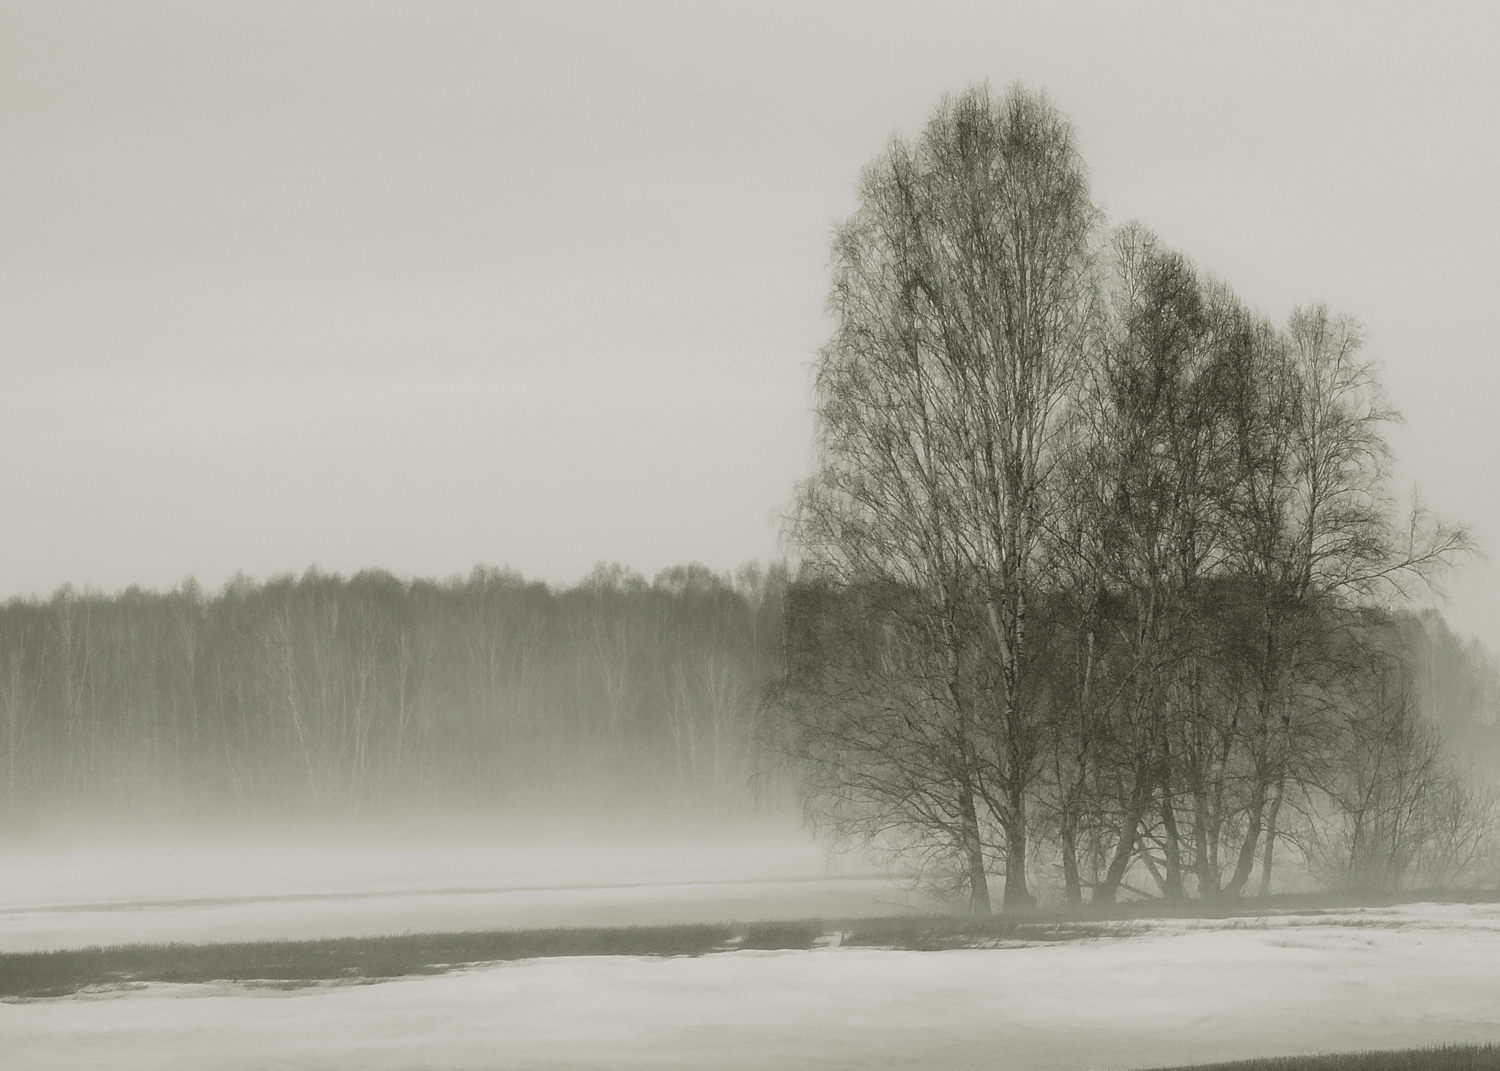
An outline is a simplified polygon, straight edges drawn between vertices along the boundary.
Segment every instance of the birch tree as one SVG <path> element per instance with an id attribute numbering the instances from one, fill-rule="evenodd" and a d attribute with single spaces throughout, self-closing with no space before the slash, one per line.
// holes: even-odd
<path id="1" fill-rule="evenodd" d="M 897 140 L 861 176 L 859 208 L 835 234 L 830 308 L 837 327 L 819 356 L 816 386 L 820 463 L 798 492 L 793 533 L 809 576 L 832 586 L 894 592 L 883 604 L 892 616 L 889 643 L 877 663 L 887 669 L 865 708 L 908 725 L 907 739 L 947 750 L 931 754 L 930 773 L 948 782 L 925 787 L 944 803 L 928 818 L 905 806 L 889 813 L 887 833 L 935 832 L 964 861 L 973 912 L 989 911 L 986 848 L 1004 858 L 1006 907 L 1027 907 L 1028 805 L 1043 760 L 1041 716 L 1030 630 L 1038 558 L 1054 477 L 1055 435 L 1086 350 L 1095 214 L 1070 128 L 1045 98 L 1017 87 L 998 99 L 982 86 L 942 103 L 916 142 Z M 884 814 L 890 795 L 833 751 L 809 750 L 823 791 L 849 788 L 871 814 Z"/>

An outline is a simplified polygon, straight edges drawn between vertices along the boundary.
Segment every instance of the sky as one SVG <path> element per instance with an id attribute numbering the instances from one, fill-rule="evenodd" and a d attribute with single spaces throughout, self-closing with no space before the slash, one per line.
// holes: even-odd
<path id="1" fill-rule="evenodd" d="M 1274 320 L 1315 301 L 1358 317 L 1404 425 L 1392 430 L 1401 486 L 1500 554 L 1500 435 L 1491 419 L 1500 384 L 1492 317 L 1500 242 L 1500 16 L 1491 4 L 879 4 L 80 3 L 0 1 L 0 597 L 46 596 L 64 583 L 110 591 L 320 569 L 447 577 L 482 562 L 569 584 L 606 559 L 645 573 L 693 560 L 720 570 L 781 555 L 777 519 L 811 460 L 811 364 L 831 325 L 824 313 L 830 232 L 855 207 L 855 178 L 894 133 L 916 134 L 941 97 L 979 81 L 1043 89 L 1074 124 L 1096 201 L 1116 224 L 1137 218 Z M 1500 565 L 1476 559 L 1449 578 L 1449 621 L 1500 651 Z"/>

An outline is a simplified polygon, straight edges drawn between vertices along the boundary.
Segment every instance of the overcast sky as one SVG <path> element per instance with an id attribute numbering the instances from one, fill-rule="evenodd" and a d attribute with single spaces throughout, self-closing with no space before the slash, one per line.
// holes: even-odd
<path id="1" fill-rule="evenodd" d="M 810 460 L 809 362 L 830 328 L 823 315 L 829 232 L 852 207 L 855 176 L 893 132 L 916 133 L 942 94 L 980 80 L 1042 87 L 1074 122 L 1097 200 L 1116 223 L 1137 217 L 1278 322 L 1300 303 L 1323 301 L 1360 318 L 1406 424 L 1393 435 L 1407 486 L 1500 551 L 1496 296 L 1500 291 L 1500 22 L 1493 5 L 911 4 L 666 5 L 22 3 L 0 0 L 0 597 L 48 594 L 60 585 L 171 587 L 190 574 L 214 588 L 233 575 L 383 567 L 401 575 L 451 575 L 483 562 L 570 584 L 604 558 L 646 573 L 694 559 L 720 570 L 778 554 L 775 516 Z M 1453 578 L 1449 619 L 1500 650 L 1500 565 L 1475 564 Z"/>

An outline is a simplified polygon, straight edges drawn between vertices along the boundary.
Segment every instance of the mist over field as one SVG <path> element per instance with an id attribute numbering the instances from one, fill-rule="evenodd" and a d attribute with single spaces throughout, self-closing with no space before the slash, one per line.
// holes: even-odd
<path id="1" fill-rule="evenodd" d="M 1109 4 L 876 5 L 181 3 L 7 0 L 0 16 L 0 878 L 0 1065 L 42 1069 L 977 1066 L 1065 1071 L 1500 1039 L 1500 591 L 1494 331 L 1500 95 L 1489 12 L 1268 4 L 1238 10 Z"/>
<path id="2" fill-rule="evenodd" d="M 427 830 L 423 835 L 349 830 L 335 837 L 293 828 L 166 836 L 139 829 L 107 838 L 7 845 L 7 866 L 0 882 L 0 954 L 132 944 L 292 941 L 412 933 L 465 933 L 559 927 L 663 926 L 743 920 L 861 917 L 943 909 L 896 874 L 857 856 L 831 856 L 790 822 L 761 821 L 708 832 L 635 826 L 586 829 L 576 825 L 524 832 L 502 823 Z"/>
<path id="3" fill-rule="evenodd" d="M 795 788 L 767 748 L 762 696 L 777 663 L 784 572 L 749 566 L 730 579 L 693 566 L 664 571 L 651 583 L 617 566 L 604 567 L 564 592 L 486 568 L 447 582 L 405 582 L 383 573 L 238 581 L 212 595 L 189 585 L 171 593 L 59 594 L 45 603 L 14 602 L 0 609 L 9 672 L 0 688 L 6 758 L 1 837 L 11 861 L 0 884 L 0 908 L 12 908 L 0 945 L 226 937 L 651 921 L 743 915 L 875 914 L 915 900 L 866 858 L 832 856 L 803 826 Z M 104 924 L 126 904 L 137 908 L 117 933 Z M 142 911 L 177 915 L 180 926 L 152 926 Z M 42 908 L 67 903 L 71 915 L 43 918 Z"/>

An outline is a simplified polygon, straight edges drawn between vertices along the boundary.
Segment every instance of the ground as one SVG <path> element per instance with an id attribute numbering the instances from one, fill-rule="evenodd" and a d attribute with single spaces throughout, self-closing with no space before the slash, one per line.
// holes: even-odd
<path id="1" fill-rule="evenodd" d="M 835 1068 L 1126 1068 L 1265 1055 L 1500 1039 L 1500 910 L 1492 905 L 1419 905 L 1308 918 L 1149 924 L 1127 936 L 1018 948 L 925 952 L 848 948 L 716 954 L 693 958 L 574 957 L 522 961 L 424 978 L 284 990 L 224 985 L 151 985 L 56 1000 L 0 1005 L 0 1031 L 14 1067 L 59 1069 L 290 1068 L 579 1068 L 624 1067 Z"/>
<path id="2" fill-rule="evenodd" d="M 1093 939 L 1031 946 L 928 952 L 849 947 L 717 953 L 693 958 L 561 957 L 472 967 L 437 976 L 287 989 L 264 986 L 154 984 L 0 1006 L 6 1067 L 170 1071 L 174 1069 L 639 1068 L 1134 1068 L 1257 1056 L 1500 1039 L 1500 905 L 1426 904 L 1321 914 L 1223 920 L 1164 920 L 1100 925 Z M 662 884 L 639 883 L 572 892 L 606 913 L 738 905 L 752 913 L 798 885 L 787 873 L 769 881 L 733 880 L 725 865 Z M 113 917 L 126 930 L 134 913 L 197 940 L 208 913 L 241 928 L 276 924 L 261 900 L 210 903 L 94 906 L 71 914 L 87 921 L 73 939 Z M 366 918 L 385 919 L 457 896 L 487 897 L 496 911 L 509 893 L 375 892 L 361 900 L 346 894 L 306 893 L 270 904 L 300 904 L 304 923 L 362 902 L 377 905 Z M 0 904 L 0 944 L 32 948 L 41 931 L 25 918 L 68 919 L 67 902 Z M 823 876 L 829 888 L 877 880 Z M 526 893 L 534 907 L 548 898 L 538 885 Z M 46 932 L 66 937 L 61 922 Z"/>

